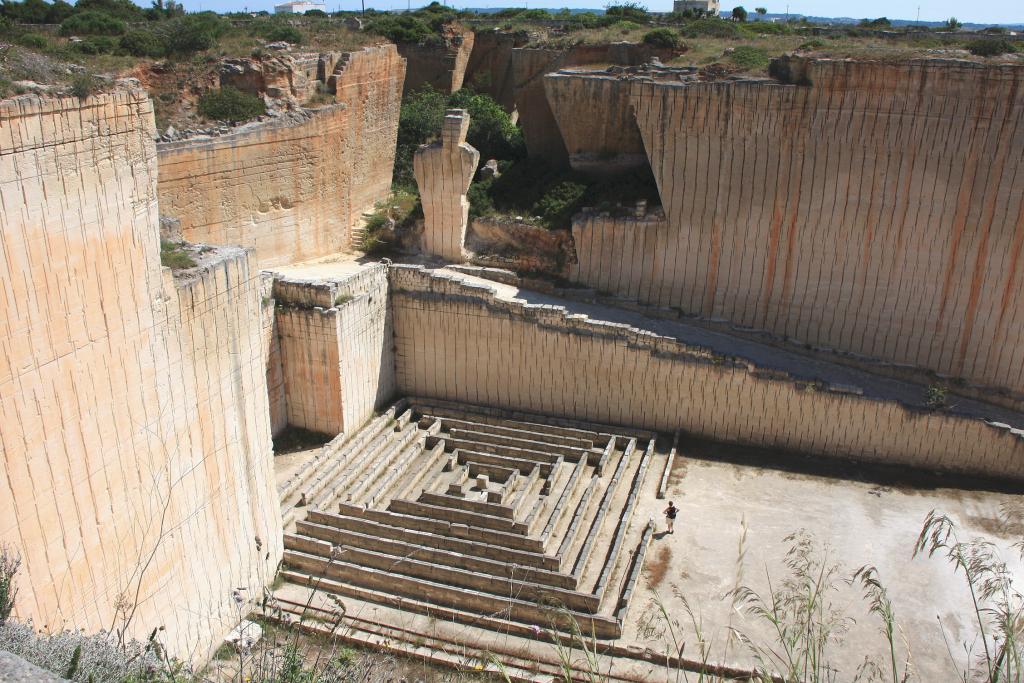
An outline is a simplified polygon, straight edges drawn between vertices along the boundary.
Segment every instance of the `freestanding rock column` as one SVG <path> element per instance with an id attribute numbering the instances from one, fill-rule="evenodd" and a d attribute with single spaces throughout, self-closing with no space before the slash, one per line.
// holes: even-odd
<path id="1" fill-rule="evenodd" d="M 469 113 L 460 109 L 447 110 L 443 126 L 441 141 L 419 148 L 414 157 L 414 173 L 420 191 L 425 225 L 422 242 L 424 252 L 440 256 L 449 261 L 463 261 L 465 257 L 464 247 L 469 205 L 466 194 L 479 160 L 479 152 L 465 141 L 470 121 Z"/>

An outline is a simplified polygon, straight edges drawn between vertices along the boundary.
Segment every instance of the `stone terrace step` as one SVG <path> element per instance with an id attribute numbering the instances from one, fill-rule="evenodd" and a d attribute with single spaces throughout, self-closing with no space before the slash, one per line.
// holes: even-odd
<path id="1" fill-rule="evenodd" d="M 480 453 L 489 453 L 497 455 L 552 465 L 561 456 L 545 452 L 506 445 L 492 444 L 472 438 L 457 438 L 449 435 L 444 437 L 448 451 L 461 450 L 472 451 Z"/>
<path id="2" fill-rule="evenodd" d="M 597 437 L 594 441 L 595 446 L 602 447 L 606 444 L 608 438 L 614 434 L 632 437 L 646 441 L 656 436 L 655 432 L 624 426 L 616 426 L 594 423 L 588 421 L 554 417 L 546 415 L 480 405 L 469 405 L 440 399 L 421 397 L 406 397 L 408 402 L 418 414 L 428 414 L 440 417 L 444 416 L 480 422 L 496 420 L 495 424 L 513 426 L 517 423 L 532 425 L 539 428 L 554 430 L 567 435 L 577 435 L 582 438 Z"/>
<path id="3" fill-rule="evenodd" d="M 542 554 L 493 544 L 480 540 L 443 535 L 399 526 L 402 521 L 401 516 L 378 515 L 386 522 L 361 516 L 361 511 L 345 514 L 335 514 L 311 510 L 307 521 L 320 526 L 335 528 L 343 531 L 374 535 L 386 539 L 393 539 L 413 545 L 435 548 L 477 557 L 508 562 L 553 572 L 558 572 L 559 559 Z"/>
<path id="4" fill-rule="evenodd" d="M 545 477 L 549 476 L 554 461 L 539 463 L 533 460 L 507 456 L 461 448 L 455 448 L 454 453 L 460 466 L 476 463 L 499 466 L 518 469 L 522 475 L 529 475 L 536 467 L 540 466 L 540 474 Z"/>
<path id="5" fill-rule="evenodd" d="M 481 432 L 488 432 L 497 435 L 508 436 L 589 450 L 593 448 L 593 440 L 573 436 L 521 429 L 502 425 L 471 421 L 445 417 L 432 417 L 424 414 L 421 418 L 421 427 L 431 423 L 436 420 L 440 421 L 444 430 L 459 429 Z"/>
<path id="6" fill-rule="evenodd" d="M 512 595 L 522 600 L 547 604 L 563 605 L 571 609 L 591 614 L 596 613 L 600 602 L 599 596 L 537 583 L 517 577 L 506 578 L 491 574 L 464 569 L 405 556 L 369 550 L 352 545 L 333 546 L 329 543 L 308 537 L 285 534 L 285 551 L 313 555 L 331 562 L 333 547 L 336 559 L 365 568 L 388 572 L 392 575 L 425 580 L 502 597 Z"/>
<path id="7" fill-rule="evenodd" d="M 505 518 L 482 514 L 445 505 L 433 505 L 419 502 L 400 499 L 393 499 L 389 506 L 389 511 L 434 520 L 456 524 L 462 524 L 479 528 L 513 534 L 525 535 L 527 531 L 526 525 Z M 463 500 L 454 497 L 453 500 Z"/>
<path id="8" fill-rule="evenodd" d="M 567 632 L 571 630 L 567 619 L 574 620 L 581 632 L 602 639 L 615 639 L 621 637 L 621 624 L 616 620 L 607 616 L 554 612 L 526 603 L 530 611 L 524 615 L 523 610 L 504 608 L 488 613 L 484 613 L 451 605 L 430 601 L 425 593 L 416 596 L 396 595 L 389 589 L 373 589 L 285 568 L 280 575 L 288 582 L 344 596 L 349 596 L 422 614 L 432 615 L 442 612 L 446 619 L 455 623 L 488 626 L 496 630 L 504 630 L 518 622 L 533 626 L 551 624 L 554 620 L 558 628 Z M 521 627 L 524 635 L 529 633 L 528 627 Z M 512 599 L 512 608 L 517 606 Z M 538 619 L 531 619 L 534 614 Z"/>
<path id="9" fill-rule="evenodd" d="M 430 505 L 465 510 L 491 516 L 514 520 L 513 509 L 505 505 L 487 502 L 483 500 L 476 500 L 443 494 L 424 492 L 419 496 L 418 501 Z"/>
<path id="10" fill-rule="evenodd" d="M 297 524 L 296 535 L 305 536 L 338 545 L 343 545 L 450 566 L 493 575 L 502 578 L 513 578 L 569 590 L 576 590 L 576 579 L 570 575 L 522 565 L 510 559 L 507 552 L 499 559 L 490 559 L 447 549 L 425 546 L 392 539 L 373 533 L 364 533 L 304 521 Z"/>
<path id="11" fill-rule="evenodd" d="M 573 462 L 589 455 L 590 449 L 580 447 L 556 444 L 514 436 L 485 431 L 481 431 L 458 428 L 452 428 L 447 431 L 451 438 L 456 440 L 460 439 L 502 446 L 510 446 L 530 451 L 559 455 Z"/>
<path id="12" fill-rule="evenodd" d="M 341 514 L 352 516 L 362 516 L 386 524 L 447 536 L 451 536 L 537 553 L 544 553 L 543 545 L 539 540 L 518 534 L 471 526 L 464 523 L 457 523 L 415 515 L 379 510 L 367 509 L 340 503 L 337 508 Z"/>
<path id="13" fill-rule="evenodd" d="M 285 551 L 284 562 L 290 570 L 284 575 L 288 580 L 345 594 L 343 584 L 347 584 L 400 595 L 419 600 L 487 615 L 504 615 L 516 621 L 540 625 L 549 623 L 552 615 L 550 607 L 518 598 L 514 595 L 502 596 L 463 587 L 455 587 L 434 581 L 412 577 L 337 560 L 330 560 L 310 554 L 296 551 Z M 582 628 L 592 628 L 595 636 L 601 638 L 618 638 L 621 634 L 621 627 L 616 620 L 577 612 L 576 617 Z M 326 584 L 320 577 L 336 583 Z M 592 631 L 586 630 L 588 637 Z"/>

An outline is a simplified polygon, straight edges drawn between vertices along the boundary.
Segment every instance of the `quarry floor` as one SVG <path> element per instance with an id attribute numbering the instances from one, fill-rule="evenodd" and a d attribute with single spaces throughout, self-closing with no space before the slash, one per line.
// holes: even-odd
<path id="1" fill-rule="evenodd" d="M 711 645 L 711 659 L 754 664 L 747 648 L 729 635 L 732 628 L 761 645 L 776 645 L 769 625 L 735 607 L 727 595 L 737 586 L 746 586 L 768 596 L 768 577 L 777 588 L 790 575 L 785 556 L 793 545 L 786 537 L 803 530 L 813 542 L 816 556 L 837 567 L 830 601 L 848 630 L 829 650 L 829 661 L 841 671 L 838 680 L 850 680 L 866 656 L 884 665 L 888 656 L 879 618 L 869 613 L 861 585 L 846 582 L 864 564 L 876 567 L 892 601 L 902 637 L 898 649 L 901 659 L 909 653 L 918 681 L 957 680 L 939 624 L 955 652 L 964 653 L 960 643 L 974 640 L 970 595 L 964 580 L 943 557 L 913 556 L 914 545 L 930 510 L 949 515 L 957 524 L 962 541 L 980 538 L 996 544 L 1009 564 L 1019 586 L 1024 580 L 1024 567 L 1012 542 L 1021 540 L 1020 529 L 1004 531 L 998 522 L 1001 504 L 1024 501 L 1020 494 L 954 488 L 938 479 L 902 481 L 846 465 L 824 468 L 805 459 L 735 446 L 684 440 L 672 471 L 668 496 L 680 509 L 673 535 L 664 534 L 663 501 L 647 499 L 636 513 L 657 519 L 658 527 L 645 564 L 644 575 L 626 625 L 625 640 L 656 649 L 664 646 L 665 625 L 655 604 L 659 599 L 690 644 L 695 633 L 684 605 L 684 597 L 704 625 L 704 636 Z M 749 464 L 773 456 L 788 469 L 776 469 Z"/>

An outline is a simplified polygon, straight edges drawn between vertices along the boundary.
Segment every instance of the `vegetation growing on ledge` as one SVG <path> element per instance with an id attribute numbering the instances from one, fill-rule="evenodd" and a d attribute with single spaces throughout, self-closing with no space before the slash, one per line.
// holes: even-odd
<path id="1" fill-rule="evenodd" d="M 634 206 L 637 200 L 646 200 L 649 206 L 657 206 L 661 204 L 655 180 L 649 168 L 628 170 L 616 175 L 596 177 L 552 165 L 542 159 L 528 159 L 510 163 L 500 163 L 501 177 L 474 181 L 469 188 L 470 216 L 477 217 L 501 215 L 532 217 L 548 229 L 568 229 L 573 215 L 586 206 L 597 210 L 614 212 Z"/>
<path id="2" fill-rule="evenodd" d="M 166 240 L 161 239 L 160 248 L 161 265 L 176 270 L 191 268 L 195 267 L 196 263 L 188 253 L 184 250 L 183 243 Z"/>
<path id="3" fill-rule="evenodd" d="M 266 110 L 264 102 L 258 97 L 238 90 L 230 86 L 224 86 L 218 90 L 210 91 L 199 98 L 198 109 L 199 113 L 206 118 L 212 120 L 230 122 L 240 122 L 250 120 L 264 114 Z"/>
<path id="4" fill-rule="evenodd" d="M 398 14 L 386 13 L 374 13 L 366 27 L 367 32 L 384 37 L 397 44 L 427 44 L 442 45 L 444 41 L 444 28 L 462 18 L 470 17 L 471 13 L 459 11 L 435 1 L 415 11 Z"/>

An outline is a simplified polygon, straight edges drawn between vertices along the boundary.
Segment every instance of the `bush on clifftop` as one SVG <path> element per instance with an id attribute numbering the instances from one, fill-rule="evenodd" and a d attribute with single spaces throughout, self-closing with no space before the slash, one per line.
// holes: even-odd
<path id="1" fill-rule="evenodd" d="M 1017 51 L 1013 43 L 1006 39 L 1000 38 L 987 38 L 973 41 L 967 44 L 967 48 L 971 53 L 977 56 L 988 57 L 999 56 L 1005 54 L 1011 54 Z"/>
<path id="2" fill-rule="evenodd" d="M 643 43 L 656 47 L 663 48 L 676 48 L 679 44 L 679 35 L 674 31 L 667 28 L 660 28 L 651 31 L 645 34 L 642 39 Z"/>
<path id="3" fill-rule="evenodd" d="M 198 108 L 199 113 L 207 119 L 231 122 L 241 122 L 255 118 L 265 113 L 265 104 L 260 98 L 240 91 L 230 86 L 225 86 L 220 89 L 206 93 L 199 99 Z"/>

